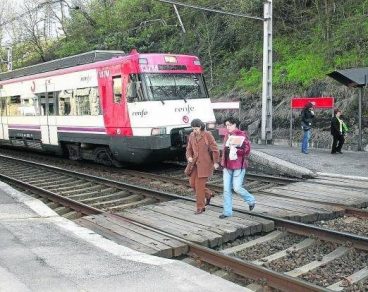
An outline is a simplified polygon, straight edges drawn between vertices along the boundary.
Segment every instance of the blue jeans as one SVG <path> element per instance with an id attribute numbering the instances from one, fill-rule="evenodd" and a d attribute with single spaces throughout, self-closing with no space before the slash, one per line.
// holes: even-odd
<path id="1" fill-rule="evenodd" d="M 310 129 L 306 131 L 304 131 L 304 133 L 302 143 L 302 147 L 301 151 L 304 153 L 308 153 L 308 143 L 310 139 L 311 135 L 311 129 Z"/>
<path id="2" fill-rule="evenodd" d="M 256 202 L 254 196 L 249 193 L 243 186 L 243 181 L 246 173 L 246 169 L 239 169 L 233 170 L 224 168 L 223 171 L 224 201 L 224 207 L 223 214 L 226 216 L 232 216 L 232 189 L 241 196 L 248 205 L 252 205 Z"/>

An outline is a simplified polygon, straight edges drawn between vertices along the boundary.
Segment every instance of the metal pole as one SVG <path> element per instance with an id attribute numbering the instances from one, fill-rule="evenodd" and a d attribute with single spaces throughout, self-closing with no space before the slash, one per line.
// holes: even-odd
<path id="1" fill-rule="evenodd" d="M 359 129 L 358 146 L 358 151 L 362 151 L 362 101 L 364 93 L 364 87 L 361 87 L 360 93 L 358 101 L 358 121 Z"/>
<path id="2" fill-rule="evenodd" d="M 179 21 L 180 25 L 182 29 L 183 33 L 186 33 L 186 31 L 182 21 L 179 13 L 177 9 L 176 5 L 173 5 L 174 9 Z"/>
<path id="3" fill-rule="evenodd" d="M 290 139 L 289 146 L 292 147 L 293 135 L 292 130 L 293 126 L 292 128 L 293 124 L 293 110 L 294 109 L 290 108 Z"/>
<path id="4" fill-rule="evenodd" d="M 272 0 L 267 0 L 264 4 L 264 31 L 263 54 L 263 72 L 262 95 L 262 110 L 261 133 L 261 139 L 264 144 L 272 144 Z"/>
<path id="5" fill-rule="evenodd" d="M 12 47 L 7 47 L 7 69 L 8 71 L 12 71 Z"/>

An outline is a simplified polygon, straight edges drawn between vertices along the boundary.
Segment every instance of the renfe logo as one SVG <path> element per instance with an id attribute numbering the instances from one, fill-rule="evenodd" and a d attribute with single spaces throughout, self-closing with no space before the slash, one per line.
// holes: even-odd
<path id="1" fill-rule="evenodd" d="M 195 107 L 190 105 L 188 105 L 184 107 L 179 107 L 175 108 L 174 112 L 175 110 L 175 112 L 184 113 L 184 112 L 188 114 L 192 111 L 194 111 Z"/>
<path id="2" fill-rule="evenodd" d="M 110 71 L 107 69 L 101 71 L 97 74 L 99 74 L 99 78 L 106 78 L 110 76 Z"/>
<path id="3" fill-rule="evenodd" d="M 148 111 L 144 109 L 143 109 L 140 111 L 132 112 L 132 116 L 138 116 L 142 117 L 148 114 Z"/>

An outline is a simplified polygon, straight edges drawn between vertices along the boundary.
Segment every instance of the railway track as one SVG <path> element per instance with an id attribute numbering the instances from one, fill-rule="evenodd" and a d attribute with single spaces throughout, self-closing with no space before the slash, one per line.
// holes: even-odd
<path id="1" fill-rule="evenodd" d="M 81 216 L 81 212 L 77 212 L 69 206 L 65 206 L 65 201 L 76 201 L 84 205 L 102 210 L 108 212 L 118 212 L 125 209 L 175 198 L 161 192 L 118 182 L 60 168 L 13 158 L 2 156 L 0 170 L 2 179 L 17 185 L 23 186 L 33 191 L 38 190 L 43 190 L 53 194 L 55 198 L 59 197 L 59 201 L 55 203 L 55 200 L 45 202 L 60 215 L 70 219 L 75 219 Z"/>
<path id="2" fill-rule="evenodd" d="M 84 215 L 101 214 L 113 220 L 121 221 L 149 230 L 166 238 L 167 241 L 180 241 L 186 245 L 186 253 L 198 262 L 204 262 L 230 272 L 246 278 L 246 284 L 254 287 L 261 285 L 284 291 L 340 291 L 341 287 L 365 289 L 366 285 L 364 281 L 367 267 L 363 265 L 368 261 L 367 253 L 368 249 L 368 238 L 347 233 L 328 230 L 314 226 L 258 214 L 253 215 L 274 221 L 278 230 L 265 237 L 260 237 L 255 241 L 216 251 L 203 247 L 165 231 L 125 218 L 118 214 L 110 214 L 115 212 L 143 204 L 148 204 L 178 198 L 192 200 L 191 198 L 169 194 L 101 178 L 37 164 L 2 157 L 0 170 L 3 179 L 21 188 L 37 194 L 66 217 L 74 219 Z M 329 265 L 336 265 L 336 261 L 341 261 L 340 265 L 345 274 L 350 272 L 350 279 L 338 280 L 322 269 L 333 270 Z M 127 198 L 135 195 L 135 191 L 150 201 L 139 200 L 130 205 L 121 204 L 120 197 Z M 139 172 L 131 172 L 138 177 L 157 179 L 156 175 Z M 295 258 L 305 258 L 304 254 L 315 254 L 315 258 L 298 262 L 299 266 L 295 263 Z M 180 184 L 181 179 L 163 177 L 162 179 Z M 118 198 L 111 198 L 109 193 L 115 194 Z M 249 254 L 257 254 L 260 256 L 251 258 Z M 268 251 L 267 254 L 260 252 L 262 249 Z M 302 267 L 304 272 L 295 272 Z M 317 274 L 327 274 L 326 278 Z M 248 213 L 241 210 L 236 210 L 241 213 Z M 30 164 L 32 171 L 30 175 Z"/>

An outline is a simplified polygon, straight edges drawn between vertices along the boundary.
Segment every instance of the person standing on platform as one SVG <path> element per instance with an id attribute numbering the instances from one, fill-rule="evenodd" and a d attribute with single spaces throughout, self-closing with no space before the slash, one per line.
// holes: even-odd
<path id="1" fill-rule="evenodd" d="M 303 131 L 303 136 L 302 143 L 301 152 L 305 154 L 308 154 L 308 144 L 311 137 L 312 121 L 314 117 L 314 113 L 313 109 L 314 105 L 310 102 L 306 104 L 301 113 L 301 123 Z"/>
<path id="2" fill-rule="evenodd" d="M 248 165 L 248 159 L 250 152 L 250 142 L 246 133 L 238 129 L 239 122 L 235 117 L 230 117 L 225 120 L 225 125 L 227 129 L 227 133 L 224 138 L 224 142 L 221 163 L 223 167 L 223 186 L 224 190 L 223 194 L 224 198 L 223 213 L 218 217 L 221 219 L 232 216 L 232 190 L 239 194 L 249 206 L 250 211 L 254 209 L 255 205 L 255 197 L 247 191 L 243 186 L 244 179 Z"/>
<path id="3" fill-rule="evenodd" d="M 206 186 L 208 179 L 212 174 L 214 169 L 219 168 L 219 150 L 216 142 L 211 132 L 205 130 L 205 124 L 199 119 L 192 119 L 191 126 L 193 131 L 189 136 L 186 151 L 186 156 L 188 163 L 185 173 L 189 176 L 189 181 L 191 186 L 194 190 L 196 195 L 196 209 L 195 214 L 202 214 L 205 210 L 205 206 L 209 204 L 213 194 Z"/>
<path id="4" fill-rule="evenodd" d="M 333 141 L 332 145 L 331 154 L 342 154 L 342 147 L 345 141 L 345 137 L 344 137 L 347 131 L 347 127 L 345 123 L 340 118 L 342 113 L 340 109 L 335 109 L 334 112 L 334 116 L 331 120 L 331 134 L 333 137 Z"/>

